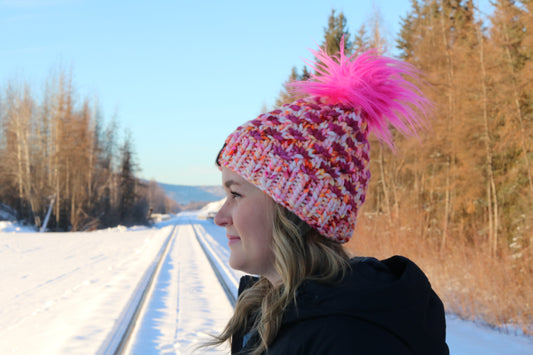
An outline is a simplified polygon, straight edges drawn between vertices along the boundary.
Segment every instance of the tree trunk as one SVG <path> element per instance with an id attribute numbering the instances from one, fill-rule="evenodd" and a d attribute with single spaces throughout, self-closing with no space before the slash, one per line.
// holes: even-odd
<path id="1" fill-rule="evenodd" d="M 511 73 L 512 87 L 513 100 L 520 129 L 520 143 L 525 162 L 529 188 L 530 198 L 533 198 L 533 181 L 528 154 L 527 143 L 526 145 L 527 136 L 525 131 L 524 118 L 524 113 L 521 107 L 519 98 L 520 94 L 518 89 L 516 73 L 513 64 L 513 59 L 508 46 L 503 45 L 505 53 Z M 503 32 L 505 43 L 510 43 L 507 31 L 507 23 L 503 20 Z"/>
<path id="2" fill-rule="evenodd" d="M 380 173 L 381 177 L 380 181 L 382 186 L 384 199 L 385 201 L 386 213 L 388 217 L 389 225 L 391 225 L 392 224 L 390 207 L 390 201 L 388 188 L 387 183 L 385 177 L 384 160 L 383 153 L 383 149 L 381 145 L 380 146 L 379 161 Z"/>
<path id="3" fill-rule="evenodd" d="M 441 250 L 445 247 L 453 203 L 453 195 L 454 183 L 453 174 L 455 162 L 454 156 L 455 154 L 455 149 L 453 135 L 453 131 L 455 115 L 454 80 L 454 67 L 450 44 L 449 44 L 447 36 L 448 32 L 444 20 L 444 11 L 440 11 L 440 22 L 443 44 L 445 49 L 446 65 L 446 75 L 448 90 L 447 94 L 448 98 L 447 125 L 447 135 L 451 140 L 451 148 L 447 158 L 446 166 L 445 189 L 445 202 L 442 226 Z M 445 8 L 441 0 L 441 9 Z"/>
<path id="4" fill-rule="evenodd" d="M 484 137 L 485 155 L 486 165 L 485 169 L 487 173 L 488 180 L 487 185 L 487 201 L 489 217 L 489 237 L 491 254 L 494 258 L 497 250 L 498 240 L 498 230 L 499 226 L 498 215 L 498 203 L 496 187 L 494 179 L 493 159 L 493 155 L 488 116 L 487 80 L 487 76 L 485 64 L 484 49 L 484 39 L 479 27 L 477 27 L 479 48 L 481 75 L 481 86 L 483 98 L 483 117 Z"/>

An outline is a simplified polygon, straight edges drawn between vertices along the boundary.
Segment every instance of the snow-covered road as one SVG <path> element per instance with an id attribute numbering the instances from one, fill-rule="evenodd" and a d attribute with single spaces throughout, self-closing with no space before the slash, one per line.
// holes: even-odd
<path id="1" fill-rule="evenodd" d="M 209 339 L 207 334 L 215 334 L 223 329 L 232 312 L 232 307 L 206 256 L 195 235 L 192 224 L 185 223 L 186 219 L 182 219 L 177 227 L 175 237 L 160 272 L 151 297 L 144 314 L 141 316 L 139 329 L 133 336 L 135 341 L 126 353 L 133 354 L 191 354 L 199 344 Z M 213 354 L 228 353 L 228 349 L 203 349 L 200 353 Z"/>
<path id="2" fill-rule="evenodd" d="M 228 268 L 229 251 L 224 231 L 209 221 L 197 219 L 196 213 L 184 213 L 150 228 L 120 228 L 84 233 L 0 233 L 0 277 L 2 281 L 0 292 L 0 354 L 94 354 L 99 352 L 116 327 L 144 277 L 163 248 L 166 240 L 170 240 L 168 251 L 165 255 L 146 308 L 140 315 L 140 326 L 133 335 L 134 341 L 129 349 L 131 354 L 191 354 L 196 345 L 222 329 L 232 310 L 228 297 L 220 285 L 205 255 L 204 249 L 219 269 L 231 292 L 235 293 L 240 273 Z M 533 354 L 533 339 L 525 337 L 505 334 L 450 316 L 448 320 L 447 340 L 452 354 L 462 355 L 491 354 Z M 225 354 L 228 349 L 202 350 L 194 353 Z"/>

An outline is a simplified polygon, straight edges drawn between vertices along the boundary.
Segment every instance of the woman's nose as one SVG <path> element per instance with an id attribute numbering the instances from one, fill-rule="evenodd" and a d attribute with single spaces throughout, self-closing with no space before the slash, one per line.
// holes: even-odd
<path id="1" fill-rule="evenodd" d="M 230 217 L 227 210 L 225 202 L 222 207 L 220 209 L 216 214 L 214 218 L 214 223 L 219 226 L 223 227 L 229 224 L 230 224 Z"/>

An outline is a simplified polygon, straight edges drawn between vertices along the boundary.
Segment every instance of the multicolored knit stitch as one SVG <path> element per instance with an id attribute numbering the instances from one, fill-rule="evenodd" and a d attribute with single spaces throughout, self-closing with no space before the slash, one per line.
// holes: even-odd
<path id="1" fill-rule="evenodd" d="M 311 81 L 298 82 L 292 85 L 308 97 L 261 115 L 237 128 L 227 139 L 218 161 L 220 165 L 229 168 L 262 190 L 325 236 L 341 243 L 348 241 L 352 235 L 359 209 L 365 200 L 368 183 L 370 178 L 368 133 L 372 132 L 385 142 L 392 146 L 391 134 L 388 128 L 389 123 L 405 134 L 415 133 L 415 129 L 423 125 L 426 109 L 429 103 L 416 86 L 401 75 L 417 80 L 417 71 L 408 64 L 370 52 L 347 58 L 342 50 L 337 57 L 330 57 L 323 51 L 314 52 L 318 63 L 311 64 L 316 72 Z"/>

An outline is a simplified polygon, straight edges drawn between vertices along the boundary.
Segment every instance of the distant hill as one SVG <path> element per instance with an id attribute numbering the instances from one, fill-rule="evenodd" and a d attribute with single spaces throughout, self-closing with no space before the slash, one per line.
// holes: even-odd
<path id="1" fill-rule="evenodd" d="M 186 205 L 197 202 L 211 202 L 221 200 L 225 195 L 222 186 L 199 186 L 177 185 L 158 183 L 161 188 L 166 192 L 167 196 L 182 205 Z"/>

